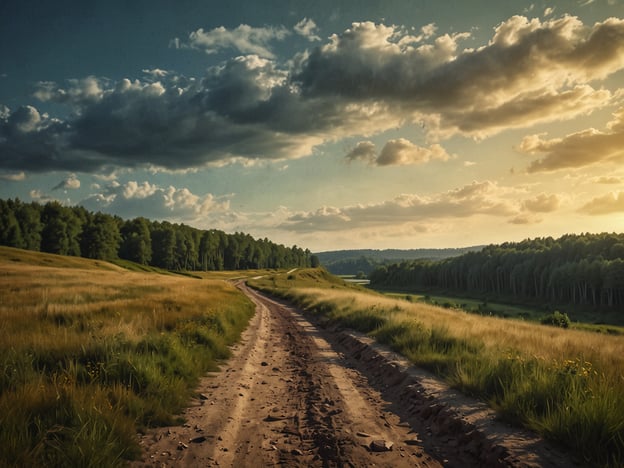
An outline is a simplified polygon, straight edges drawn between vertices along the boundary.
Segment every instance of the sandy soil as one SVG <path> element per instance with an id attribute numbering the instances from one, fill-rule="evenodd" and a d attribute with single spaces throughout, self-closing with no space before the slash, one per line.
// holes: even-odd
<path id="1" fill-rule="evenodd" d="M 483 406 L 459 397 L 427 374 L 414 369 L 398 357 L 355 334 L 324 330 L 312 324 L 298 311 L 238 284 L 240 288 L 256 303 L 256 313 L 239 344 L 234 347 L 233 356 L 218 373 L 207 376 L 201 381 L 196 398 L 184 412 L 184 426 L 158 428 L 140 437 L 144 452 L 143 459 L 132 466 L 215 466 L 260 467 L 269 466 L 370 467 L 393 467 L 574 466 L 570 460 L 532 435 L 513 431 L 497 422 L 493 414 Z"/>

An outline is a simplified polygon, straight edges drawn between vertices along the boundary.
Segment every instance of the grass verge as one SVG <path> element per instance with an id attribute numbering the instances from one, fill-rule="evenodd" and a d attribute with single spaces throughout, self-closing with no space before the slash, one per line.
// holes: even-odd
<path id="1" fill-rule="evenodd" d="M 150 426 L 174 423 L 203 375 L 229 354 L 229 345 L 237 340 L 254 311 L 253 303 L 227 282 L 132 271 L 101 262 L 46 255 L 42 256 L 11 249 L 0 251 L 0 448 L 0 466 L 121 466 L 139 455 L 136 433 Z"/>
<path id="2" fill-rule="evenodd" d="M 562 445 L 592 466 L 624 466 L 624 338 L 576 330 L 551 327 L 522 321 L 480 316 L 453 309 L 394 299 L 344 283 L 321 270 L 302 270 L 290 275 L 278 275 L 248 282 L 253 286 L 289 300 L 328 323 L 351 328 L 368 334 L 402 354 L 416 364 L 432 371 L 463 392 L 486 400 L 508 421 L 527 427 Z"/>

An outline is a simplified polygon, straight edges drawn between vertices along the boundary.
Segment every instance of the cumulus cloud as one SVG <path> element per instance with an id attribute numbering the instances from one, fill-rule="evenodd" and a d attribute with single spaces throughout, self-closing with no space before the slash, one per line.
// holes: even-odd
<path id="1" fill-rule="evenodd" d="M 234 49 L 243 54 L 253 54 L 268 58 L 274 58 L 274 53 L 270 50 L 269 43 L 275 40 L 282 40 L 289 35 L 289 31 L 283 27 L 265 27 L 257 28 L 244 24 L 240 24 L 236 29 L 228 29 L 222 26 L 205 32 L 203 27 L 190 33 L 186 42 L 176 39 L 174 43 L 175 47 L 186 47 L 201 50 L 208 54 L 213 54 L 225 49 Z"/>
<path id="2" fill-rule="evenodd" d="M 319 41 L 322 39 L 316 34 L 317 28 L 318 30 L 316 23 L 312 19 L 304 18 L 293 27 L 296 33 L 306 38 L 311 42 L 315 41 Z"/>
<path id="3" fill-rule="evenodd" d="M 26 175 L 22 170 L 21 172 L 13 173 L 6 173 L 0 174 L 0 178 L 1 180 L 12 181 L 22 181 L 26 179 Z"/>
<path id="4" fill-rule="evenodd" d="M 300 232 L 331 231 L 365 228 L 387 225 L 396 225 L 429 222 L 436 219 L 463 218 L 479 215 L 506 217 L 518 214 L 517 204 L 513 201 L 506 199 L 507 190 L 490 181 L 475 182 L 460 188 L 429 196 L 422 196 L 415 194 L 403 194 L 381 203 L 361 204 L 344 207 L 322 207 L 314 211 L 296 213 L 291 216 L 280 226 L 284 229 Z"/>
<path id="5" fill-rule="evenodd" d="M 482 139 L 506 129 L 571 118 L 588 113 L 613 101 L 616 92 L 593 84 L 624 68 L 624 20 L 611 18 L 587 27 L 577 18 L 568 16 L 543 20 L 514 16 L 498 25 L 488 43 L 476 48 L 461 48 L 469 33 L 439 34 L 434 24 L 416 30 L 367 22 L 356 23 L 340 34 L 333 34 L 328 41 L 283 63 L 276 59 L 270 45 L 292 33 L 282 27 L 255 28 L 244 24 L 234 29 L 195 30 L 178 46 L 196 48 L 211 54 L 230 49 L 246 55 L 229 59 L 211 68 L 201 77 L 186 77 L 169 70 L 146 69 L 141 79 L 113 81 L 93 76 L 61 83 L 39 82 L 33 95 L 39 100 L 68 106 L 69 110 L 63 120 L 43 113 L 31 105 L 12 110 L 0 105 L 0 169 L 11 172 L 57 170 L 86 173 L 109 172 L 117 168 L 155 167 L 170 170 L 183 170 L 234 161 L 283 160 L 309 156 L 317 146 L 348 137 L 366 140 L 387 130 L 422 121 L 432 145 L 421 148 L 398 139 L 388 143 L 375 158 L 374 164 L 410 164 L 449 157 L 437 142 L 456 134 Z M 592 156 L 576 155 L 561 157 L 557 142 L 538 136 L 521 145 L 526 151 L 546 154 L 531 169 L 537 171 L 584 164 L 588 158 L 619 158 L 622 130 L 615 124 L 605 131 L 578 135 L 577 139 L 598 145 Z M 370 158 L 365 145 L 349 159 L 354 160 Z M 298 24 L 299 32 L 313 33 L 311 19 Z"/>
<path id="6" fill-rule="evenodd" d="M 610 91 L 592 89 L 588 83 L 608 76 L 624 67 L 624 20 L 611 18 L 587 28 L 575 17 L 566 16 L 546 21 L 515 16 L 499 25 L 489 43 L 481 48 L 460 50 L 460 41 L 467 38 L 467 34 L 440 35 L 430 43 L 421 44 L 416 38 L 402 33 L 400 28 L 367 22 L 355 24 L 341 35 L 332 35 L 330 43 L 314 50 L 296 77 L 307 92 L 313 94 L 349 96 L 353 99 L 378 99 L 393 100 L 396 107 L 438 117 L 429 119 L 429 123 L 437 122 L 440 137 L 456 133 L 484 137 L 506 128 L 527 126 L 538 122 L 555 120 L 585 113 L 606 104 L 611 97 Z"/>
<path id="7" fill-rule="evenodd" d="M 624 108 L 620 108 L 614 115 L 613 119 L 607 125 L 606 130 L 602 131 L 592 128 L 567 135 L 562 138 L 545 139 L 545 134 L 530 135 L 524 138 L 518 148 L 522 152 L 529 154 L 542 154 L 542 157 L 531 162 L 528 168 L 529 172 L 553 171 L 560 169 L 578 168 L 605 161 L 620 162 L 624 157 Z"/>
<path id="8" fill-rule="evenodd" d="M 286 72 L 277 68 L 275 62 L 253 55 L 236 58 L 209 69 L 202 81 L 169 74 L 160 81 L 121 80 L 115 83 L 100 82 L 106 87 L 97 101 L 87 103 L 78 92 L 76 101 L 62 97 L 78 110 L 71 119 L 65 122 L 41 116 L 33 106 L 6 113 L 0 121 L 0 151 L 8 156 L 0 161 L 0 169 L 36 171 L 61 170 L 87 172 L 109 172 L 117 168 L 155 167 L 173 170 L 181 170 L 228 162 L 232 160 L 291 159 L 310 155 L 314 146 L 355 133 L 366 134 L 378 131 L 376 120 L 370 118 L 372 114 L 384 116 L 385 125 L 399 125 L 400 117 L 392 115 L 391 108 L 384 104 L 347 104 L 338 100 L 303 99 L 288 82 Z M 66 96 L 72 93 L 62 93 L 48 84 L 47 89 L 51 96 Z"/>
<path id="9" fill-rule="evenodd" d="M 56 201 L 62 203 L 63 203 L 63 201 L 49 195 L 45 193 L 38 189 L 32 189 L 34 190 L 30 190 L 29 195 L 32 200 L 43 204 L 48 202 L 52 202 Z"/>
<path id="10" fill-rule="evenodd" d="M 54 190 L 61 190 L 76 189 L 80 188 L 81 184 L 79 179 L 77 178 L 76 174 L 70 174 L 69 176 L 60 182 L 51 189 Z"/>
<path id="11" fill-rule="evenodd" d="M 542 193 L 531 199 L 524 200 L 522 204 L 523 208 L 531 212 L 540 212 L 545 213 L 554 211 L 558 209 L 561 201 L 559 196 L 555 194 L 548 195 L 544 193 Z"/>
<path id="12" fill-rule="evenodd" d="M 33 96 L 43 102 L 52 102 L 63 103 L 78 107 L 85 106 L 95 103 L 103 97 L 104 88 L 110 84 L 109 80 L 92 76 L 81 79 L 68 79 L 66 87 L 60 87 L 54 82 L 48 81 L 36 83 Z"/>
<path id="13" fill-rule="evenodd" d="M 146 181 L 140 183 L 136 181 L 129 181 L 124 184 L 114 181 L 79 203 L 87 208 L 96 211 L 109 211 L 126 218 L 142 216 L 154 219 L 169 219 L 178 222 L 185 222 L 189 223 L 209 219 L 215 220 L 223 216 L 228 216 L 230 205 L 229 199 L 217 197 L 211 194 L 200 196 L 193 193 L 188 188 L 177 188 L 173 186 L 162 187 Z"/>
<path id="14" fill-rule="evenodd" d="M 622 183 L 622 179 L 621 177 L 613 176 L 600 176 L 602 177 L 598 177 L 591 179 L 590 183 L 603 184 L 611 185 L 614 184 L 620 184 Z"/>
<path id="15" fill-rule="evenodd" d="M 408 165 L 425 163 L 431 160 L 440 160 L 445 161 L 450 158 L 447 152 L 438 144 L 434 144 L 427 148 L 416 145 L 404 138 L 399 138 L 387 142 L 381 152 L 375 164 L 382 166 L 389 165 Z"/>
<path id="16" fill-rule="evenodd" d="M 593 199 L 580 208 L 580 212 L 591 215 L 603 215 L 624 212 L 624 192 L 620 191 L 618 192 L 612 192 L 600 197 L 597 197 Z"/>
<path id="17" fill-rule="evenodd" d="M 425 163 L 434 160 L 447 161 L 450 157 L 443 147 L 438 144 L 434 144 L 428 147 L 421 147 L 404 138 L 388 140 L 378 155 L 374 143 L 367 141 L 360 142 L 344 157 L 349 161 L 361 160 L 371 165 L 383 166 L 398 165 L 413 165 Z"/>
<path id="18" fill-rule="evenodd" d="M 345 157 L 349 162 L 356 161 L 362 161 L 371 164 L 376 161 L 377 157 L 376 147 L 374 143 L 370 141 L 361 141 L 356 144 L 354 148 L 349 151 Z"/>

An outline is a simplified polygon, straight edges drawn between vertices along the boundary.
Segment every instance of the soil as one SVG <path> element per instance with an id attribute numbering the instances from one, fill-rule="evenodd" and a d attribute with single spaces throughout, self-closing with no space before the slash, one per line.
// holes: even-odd
<path id="1" fill-rule="evenodd" d="M 180 426 L 158 428 L 140 436 L 144 459 L 133 463 L 134 467 L 196 466 L 255 467 L 275 466 L 348 467 L 489 467 L 506 466 L 529 467 L 565 467 L 578 465 L 572 459 L 531 433 L 515 430 L 497 421 L 494 413 L 482 404 L 458 394 L 425 372 L 411 366 L 400 357 L 365 337 L 349 331 L 327 330 L 312 323 L 299 310 L 250 289 L 241 282 L 237 286 L 255 302 L 256 312 L 240 343 L 233 347 L 233 355 L 219 371 L 202 379 L 195 398 L 182 415 L 186 423 Z"/>

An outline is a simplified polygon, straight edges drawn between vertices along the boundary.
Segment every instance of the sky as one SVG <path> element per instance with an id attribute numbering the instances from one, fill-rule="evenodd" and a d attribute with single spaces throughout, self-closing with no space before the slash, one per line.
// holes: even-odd
<path id="1" fill-rule="evenodd" d="M 309 2 L 290 0 L 177 0 L 94 1 L 1 0 L 0 5 L 0 197 L 45 203 L 51 200 L 130 218 L 140 216 L 229 232 L 243 232 L 289 246 L 295 245 L 313 250 L 464 247 L 580 232 L 624 232 L 624 0 L 564 0 L 558 1 L 320 0 Z"/>

